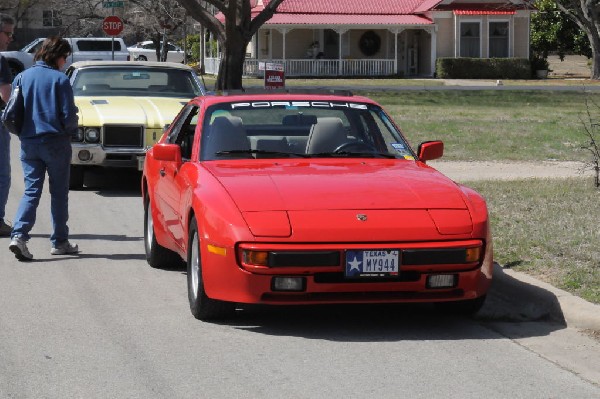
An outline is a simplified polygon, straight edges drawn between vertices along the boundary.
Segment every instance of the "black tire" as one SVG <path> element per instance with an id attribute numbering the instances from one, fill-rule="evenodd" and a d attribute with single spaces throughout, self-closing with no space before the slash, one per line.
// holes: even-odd
<path id="1" fill-rule="evenodd" d="M 206 295 L 204 287 L 204 281 L 202 275 L 202 264 L 200 250 L 200 244 L 197 223 L 194 218 L 190 224 L 187 260 L 187 270 L 188 296 L 191 312 L 195 318 L 204 321 L 225 319 L 231 317 L 235 310 L 235 303 L 211 299 Z"/>
<path id="2" fill-rule="evenodd" d="M 140 61 L 147 61 L 147 57 L 143 55 L 139 55 L 137 60 Z"/>
<path id="3" fill-rule="evenodd" d="M 484 304 L 486 299 L 486 295 L 470 300 L 455 301 L 445 302 L 441 302 L 435 303 L 436 308 L 441 311 L 445 313 L 464 315 L 468 316 L 476 314 L 480 310 Z"/>
<path id="4" fill-rule="evenodd" d="M 84 185 L 84 167 L 71 165 L 70 169 L 69 182 L 69 190 L 82 190 Z"/>
<path id="5" fill-rule="evenodd" d="M 182 266 L 183 261 L 178 254 L 160 245 L 156 240 L 152 215 L 150 209 L 151 206 L 149 198 L 145 201 L 144 224 L 144 242 L 146 258 L 149 265 L 154 268 L 169 269 L 177 268 Z"/>

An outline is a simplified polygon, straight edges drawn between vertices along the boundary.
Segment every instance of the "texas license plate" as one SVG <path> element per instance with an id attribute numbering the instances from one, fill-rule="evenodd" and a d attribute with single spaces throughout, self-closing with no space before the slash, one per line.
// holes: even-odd
<path id="1" fill-rule="evenodd" d="M 387 277 L 399 275 L 400 263 L 400 259 L 399 250 L 346 250 L 345 276 L 351 278 Z"/>

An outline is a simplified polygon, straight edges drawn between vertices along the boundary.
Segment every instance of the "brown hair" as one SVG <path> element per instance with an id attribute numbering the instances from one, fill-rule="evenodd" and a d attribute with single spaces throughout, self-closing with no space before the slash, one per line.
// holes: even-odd
<path id="1" fill-rule="evenodd" d="M 0 29 L 4 29 L 4 25 L 15 25 L 15 20 L 9 15 L 2 13 L 0 13 Z"/>
<path id="2" fill-rule="evenodd" d="M 63 57 L 68 57 L 71 53 L 71 47 L 67 40 L 57 36 L 52 36 L 45 39 L 41 47 L 35 55 L 34 60 L 36 61 L 41 60 L 53 68 L 58 69 L 58 60 Z"/>

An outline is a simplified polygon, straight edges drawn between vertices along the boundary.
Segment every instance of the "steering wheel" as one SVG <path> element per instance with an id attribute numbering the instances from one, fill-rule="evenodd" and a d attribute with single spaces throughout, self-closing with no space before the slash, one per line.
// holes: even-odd
<path id="1" fill-rule="evenodd" d="M 352 141 L 344 143 L 335 148 L 333 152 L 337 153 L 345 151 L 350 152 L 377 152 L 376 148 L 370 144 L 361 141 L 355 140 L 357 141 Z M 353 149 L 353 151 L 349 151 L 349 149 Z"/>

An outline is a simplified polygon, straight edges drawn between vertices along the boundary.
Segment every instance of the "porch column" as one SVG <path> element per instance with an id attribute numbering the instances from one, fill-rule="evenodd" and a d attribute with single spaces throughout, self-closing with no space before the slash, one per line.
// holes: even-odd
<path id="1" fill-rule="evenodd" d="M 395 38 L 394 42 L 395 44 L 394 48 L 395 52 L 394 59 L 394 71 L 396 76 L 398 76 L 398 58 L 397 60 L 398 54 L 398 33 L 397 29 L 394 33 L 394 38 Z"/>
<path id="2" fill-rule="evenodd" d="M 406 28 L 395 28 L 391 29 L 390 27 L 389 31 L 394 34 L 394 44 L 395 42 L 394 51 L 394 72 L 397 77 L 399 73 L 398 62 L 398 35 L 403 32 Z"/>
<path id="3" fill-rule="evenodd" d="M 286 35 L 288 31 L 288 29 L 286 28 L 277 28 L 278 31 L 282 34 L 283 38 L 283 52 L 282 57 L 285 62 L 286 56 Z"/>
<path id="4" fill-rule="evenodd" d="M 288 70 L 286 63 L 286 35 L 289 29 L 285 28 L 277 28 L 278 31 L 282 34 L 283 38 L 282 37 L 283 43 L 283 49 L 282 57 L 284 68 L 285 73 L 287 76 Z"/>
<path id="5" fill-rule="evenodd" d="M 437 53 L 437 25 L 434 25 L 433 27 L 429 29 L 430 34 L 431 38 L 431 47 L 430 51 L 431 65 L 431 77 L 435 76 L 436 67 Z"/>
<path id="6" fill-rule="evenodd" d="M 342 36 L 346 31 L 347 33 L 347 29 L 337 29 L 336 32 L 337 32 L 339 37 L 338 44 L 338 76 L 342 76 L 343 67 L 342 64 Z"/>

